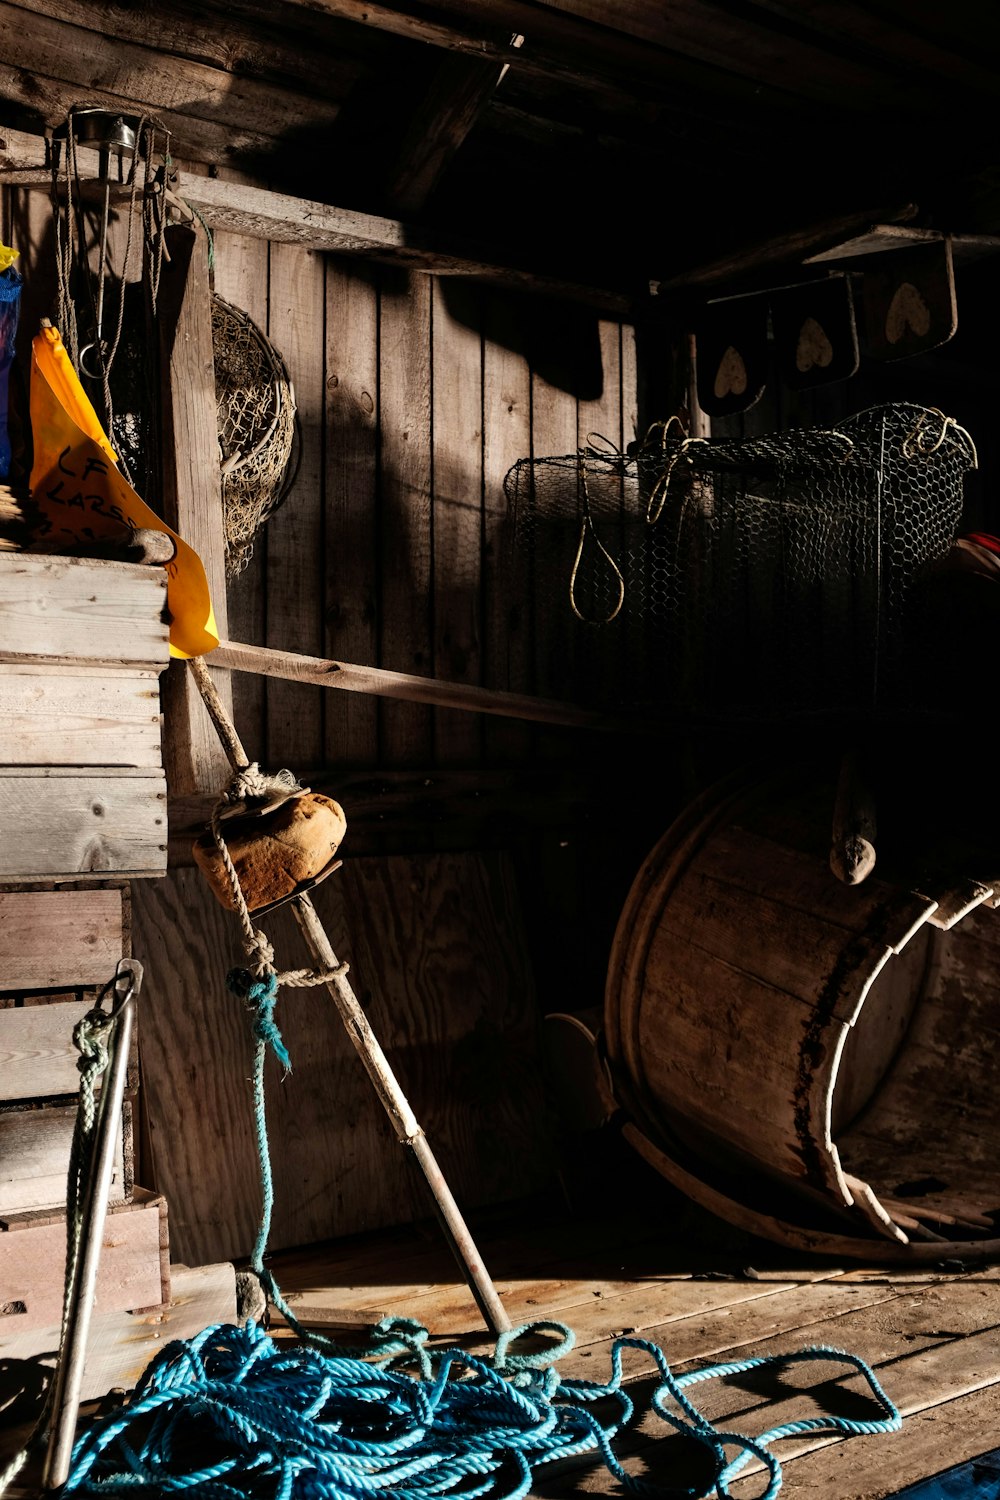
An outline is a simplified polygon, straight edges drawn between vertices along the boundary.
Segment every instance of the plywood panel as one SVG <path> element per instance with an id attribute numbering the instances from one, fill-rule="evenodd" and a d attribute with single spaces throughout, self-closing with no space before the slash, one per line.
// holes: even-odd
<path id="1" fill-rule="evenodd" d="M 123 895 L 121 890 L 0 891 L 0 990 L 47 989 L 65 986 L 103 985 L 112 974 L 123 951 Z"/>
<path id="2" fill-rule="evenodd" d="M 537 1015 L 507 860 L 499 855 L 351 860 L 313 895 L 338 957 L 350 961 L 353 986 L 461 1205 L 503 1201 L 531 1190 L 548 1171 L 548 1151 L 535 1031 Z M 135 952 L 146 967 L 141 1055 L 157 1188 L 169 1197 L 174 1251 L 188 1260 L 247 1254 L 255 1232 L 259 1199 L 248 1084 L 252 1046 L 245 1015 L 225 990 L 225 972 L 239 957 L 237 923 L 210 896 L 197 870 L 181 870 L 135 892 Z M 328 996 L 316 989 L 284 992 L 276 1014 L 294 1064 L 288 1079 L 267 1064 L 269 1127 L 276 1192 L 273 1244 L 277 1249 L 431 1215 L 425 1186 L 395 1138 Z M 284 968 L 308 961 L 297 928 L 286 910 L 264 923 Z"/>
<path id="3" fill-rule="evenodd" d="M 300 443 L 294 484 L 267 525 L 267 644 L 281 649 L 320 654 L 324 647 L 323 602 L 324 565 L 322 496 L 324 319 L 325 307 L 324 267 L 320 254 L 291 245 L 275 245 L 271 248 L 268 335 L 283 357 L 293 383 L 298 414 Z M 274 769 L 285 766 L 304 771 L 323 763 L 323 691 L 277 681 L 267 682 L 267 763 Z"/>

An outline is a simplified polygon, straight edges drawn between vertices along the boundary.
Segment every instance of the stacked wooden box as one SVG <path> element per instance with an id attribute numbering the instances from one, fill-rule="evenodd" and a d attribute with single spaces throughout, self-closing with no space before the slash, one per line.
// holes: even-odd
<path id="1" fill-rule="evenodd" d="M 128 879 L 165 873 L 166 866 L 166 791 L 160 748 L 159 676 L 168 659 L 164 569 L 101 561 L 11 553 L 0 555 L 0 1354 L 26 1356 L 25 1332 L 36 1329 L 45 1349 L 60 1318 L 64 1260 L 66 1181 L 79 1078 L 72 1028 L 114 975 L 118 960 L 130 952 Z M 162 1305 L 170 1293 L 165 1201 L 136 1186 L 134 1129 L 138 1083 L 137 1054 L 130 1062 L 97 1297 L 100 1312 Z"/>

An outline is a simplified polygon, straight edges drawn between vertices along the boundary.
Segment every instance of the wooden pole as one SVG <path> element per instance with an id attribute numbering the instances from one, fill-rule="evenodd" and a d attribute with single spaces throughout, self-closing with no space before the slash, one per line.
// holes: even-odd
<path id="1" fill-rule="evenodd" d="M 336 661 L 224 640 L 211 654 L 212 665 L 324 687 L 446 708 L 517 718 L 550 725 L 599 730 L 647 732 L 657 727 L 655 721 L 624 715 L 607 714 L 563 702 Z"/>
<path id="2" fill-rule="evenodd" d="M 291 901 L 292 910 L 317 969 L 332 974 L 324 984 L 401 1144 L 407 1147 L 420 1167 L 429 1186 L 444 1233 L 488 1328 L 497 1336 L 512 1326 L 472 1237 L 423 1132 L 401 1088 L 336 955 L 308 894 L 302 893 Z M 234 770 L 246 769 L 249 761 L 202 658 L 188 660 L 192 675 Z"/>

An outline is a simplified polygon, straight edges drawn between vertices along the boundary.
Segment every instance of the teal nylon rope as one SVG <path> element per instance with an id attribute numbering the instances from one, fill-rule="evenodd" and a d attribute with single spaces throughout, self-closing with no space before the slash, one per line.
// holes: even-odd
<path id="1" fill-rule="evenodd" d="M 149 1365 L 126 1406 L 92 1422 L 77 1440 L 64 1494 L 162 1496 L 185 1490 L 207 1500 L 431 1500 L 457 1492 L 461 1500 L 524 1500 L 543 1465 L 584 1455 L 597 1456 L 626 1490 L 641 1495 L 667 1494 L 661 1487 L 627 1473 L 613 1449 L 614 1438 L 636 1421 L 636 1406 L 623 1384 L 623 1350 L 640 1349 L 652 1359 L 659 1377 L 648 1406 L 668 1428 L 688 1435 L 712 1453 L 715 1472 L 709 1489 L 679 1493 L 729 1497 L 731 1481 L 756 1457 L 768 1474 L 761 1500 L 774 1500 L 782 1485 L 782 1469 L 772 1447 L 782 1439 L 813 1432 L 842 1436 L 899 1431 L 901 1417 L 867 1364 L 854 1355 L 828 1346 L 719 1364 L 676 1377 L 658 1345 L 636 1336 L 618 1337 L 611 1346 L 611 1374 L 607 1383 L 561 1378 L 555 1364 L 574 1346 L 573 1330 L 558 1322 L 533 1322 L 501 1335 L 489 1360 L 455 1349 L 427 1350 L 428 1329 L 411 1319 L 386 1319 L 374 1328 L 368 1348 L 345 1350 L 300 1328 L 264 1262 L 274 1201 L 266 1122 L 264 1063 L 269 1048 L 287 1073 L 292 1065 L 274 1017 L 278 978 L 236 970 L 226 981 L 251 1012 L 255 1046 L 253 1096 L 262 1190 L 261 1223 L 250 1262 L 266 1293 L 303 1340 L 294 1346 L 277 1343 L 252 1321 L 241 1327 L 216 1323 L 192 1340 L 169 1343 Z M 822 1415 L 780 1425 L 756 1437 L 717 1429 L 685 1392 L 701 1382 L 808 1359 L 843 1363 L 864 1377 L 880 1415 L 866 1421 Z M 557 1333 L 561 1342 L 542 1353 L 515 1353 L 514 1346 L 524 1334 Z M 611 1415 L 590 1410 L 597 1403 L 610 1403 Z"/>

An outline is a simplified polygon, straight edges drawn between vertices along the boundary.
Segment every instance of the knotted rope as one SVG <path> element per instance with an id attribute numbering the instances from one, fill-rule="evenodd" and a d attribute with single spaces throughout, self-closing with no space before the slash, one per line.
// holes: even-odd
<path id="1" fill-rule="evenodd" d="M 522 1363 L 516 1383 L 506 1376 L 499 1344 L 493 1361 L 452 1348 L 437 1354 L 431 1375 L 420 1380 L 380 1363 L 330 1357 L 306 1346 L 282 1347 L 251 1322 L 244 1328 L 215 1324 L 189 1343 L 176 1342 L 163 1349 L 141 1379 L 130 1404 L 93 1423 L 77 1445 L 65 1493 L 105 1495 L 191 1491 L 208 1500 L 234 1500 L 251 1495 L 262 1500 L 360 1500 L 367 1495 L 415 1500 L 453 1494 L 497 1500 L 525 1500 L 538 1470 L 556 1461 L 596 1454 L 625 1489 L 640 1494 L 660 1494 L 659 1487 L 629 1474 L 613 1450 L 613 1441 L 639 1414 L 623 1382 L 623 1350 L 632 1348 L 651 1356 L 659 1377 L 648 1406 L 669 1428 L 692 1437 L 712 1454 L 715 1472 L 711 1488 L 718 1497 L 731 1496 L 730 1482 L 755 1457 L 769 1477 L 762 1500 L 773 1500 L 783 1483 L 780 1462 L 772 1450 L 777 1441 L 811 1431 L 840 1436 L 898 1431 L 901 1417 L 867 1366 L 854 1356 L 825 1346 L 717 1365 L 676 1377 L 658 1346 L 639 1337 L 618 1337 L 611 1348 L 611 1378 L 605 1383 L 560 1378 L 551 1362 L 533 1369 Z M 693 1384 L 804 1359 L 844 1363 L 864 1376 L 879 1414 L 868 1421 L 823 1415 L 782 1424 L 755 1438 L 715 1428 L 685 1392 Z M 602 1418 L 590 1409 L 600 1400 L 612 1405 Z"/>

